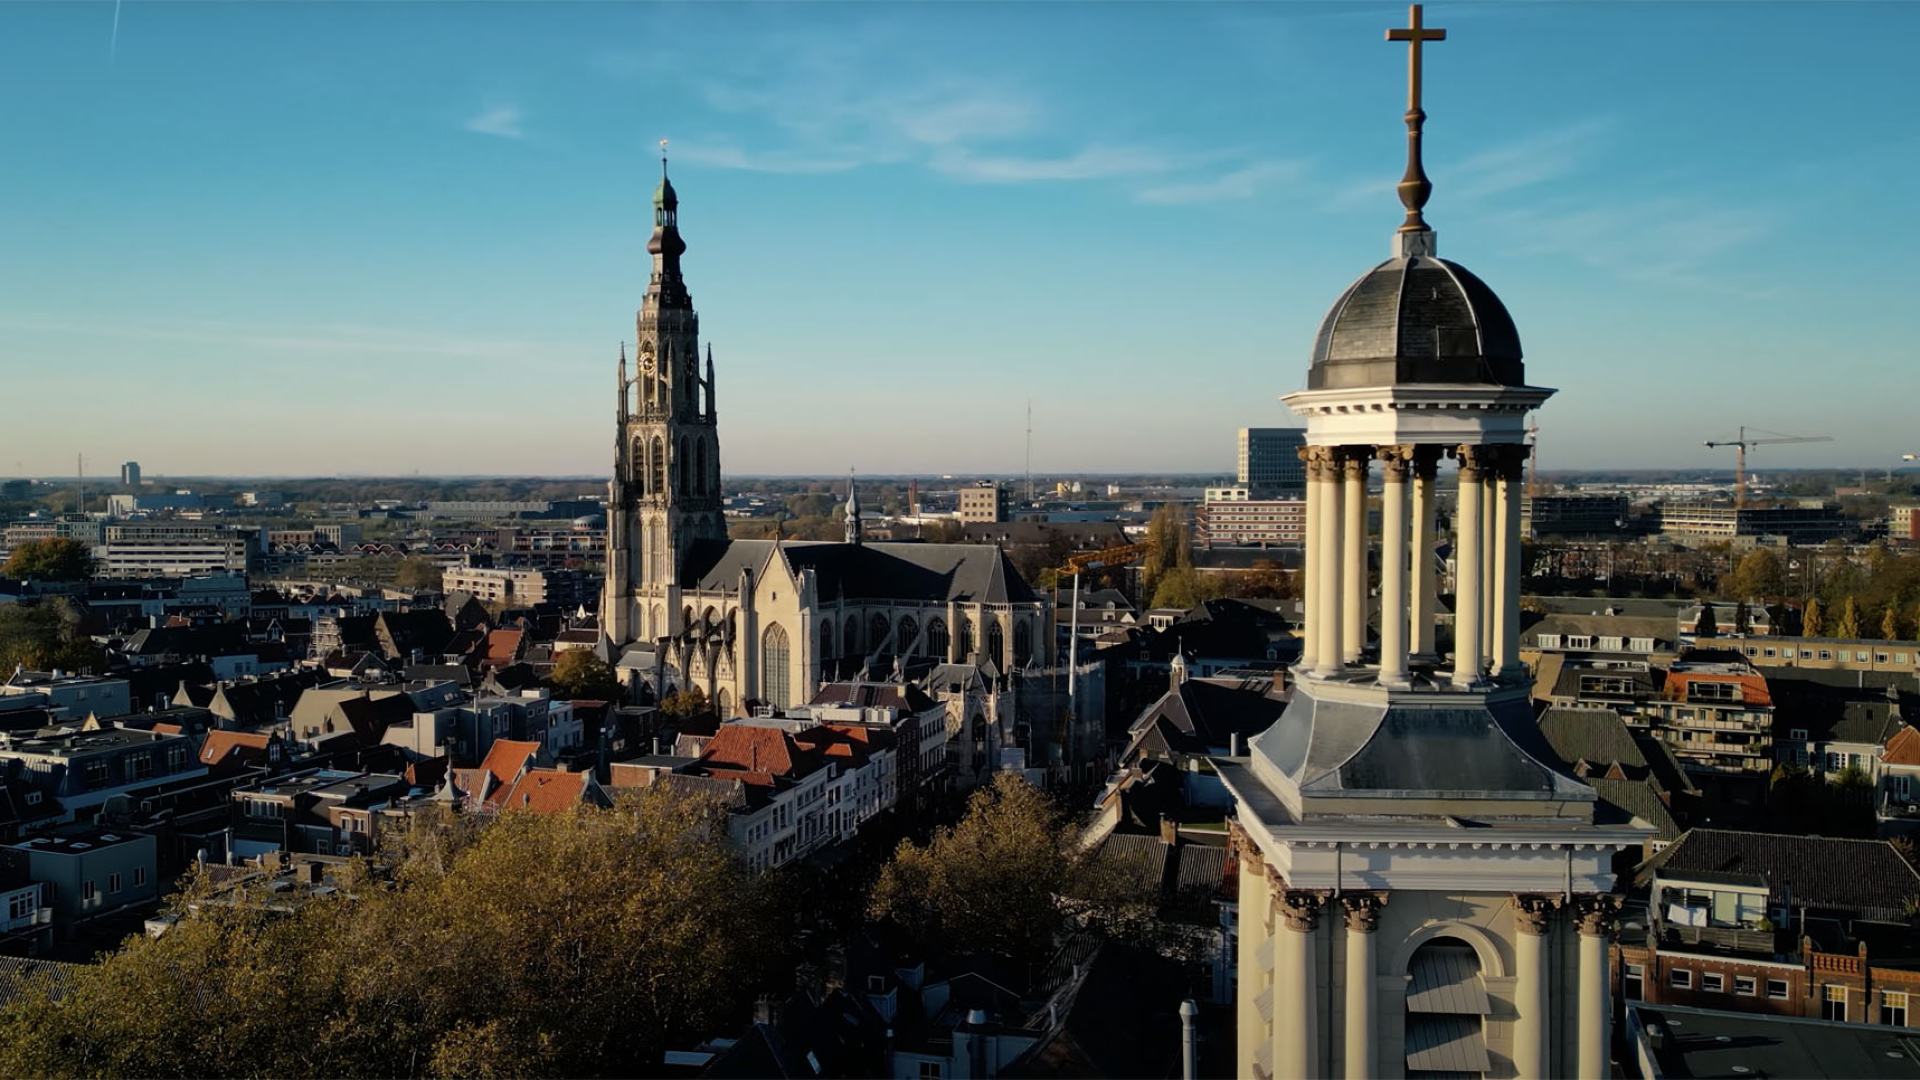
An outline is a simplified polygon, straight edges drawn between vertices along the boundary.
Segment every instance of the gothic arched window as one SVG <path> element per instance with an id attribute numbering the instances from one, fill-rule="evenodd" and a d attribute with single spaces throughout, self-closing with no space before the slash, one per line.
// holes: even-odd
<path id="1" fill-rule="evenodd" d="M 963 615 L 958 623 L 959 645 L 959 655 L 962 663 L 971 663 L 975 647 L 974 631 L 972 621 Z"/>
<path id="2" fill-rule="evenodd" d="M 874 614 L 871 618 L 869 624 L 869 636 L 868 653 L 878 652 L 884 645 L 889 637 L 890 623 L 887 617 L 881 614 Z"/>
<path id="3" fill-rule="evenodd" d="M 761 661 L 761 699 L 779 710 L 788 707 L 791 702 L 789 673 L 790 649 L 788 636 L 781 626 L 776 623 L 769 626 L 763 635 Z"/>
<path id="4" fill-rule="evenodd" d="M 652 636 L 657 638 L 666 634 L 665 612 L 663 607 L 656 605 L 652 608 L 651 632 Z"/>
<path id="5" fill-rule="evenodd" d="M 986 639 L 986 649 L 987 657 L 998 667 L 1004 671 L 1006 667 L 1005 644 L 1002 626 L 997 620 L 989 624 Z"/>
<path id="6" fill-rule="evenodd" d="M 844 624 L 843 630 L 844 646 L 843 651 L 844 655 L 850 658 L 861 655 L 857 638 L 858 624 L 858 618 L 850 615 Z"/>
<path id="7" fill-rule="evenodd" d="M 834 633 L 834 627 L 830 618 L 822 621 L 819 632 L 820 650 L 820 656 L 823 661 L 831 660 L 834 656 L 836 643 Z"/>
<path id="8" fill-rule="evenodd" d="M 918 628 L 914 619 L 910 615 L 901 619 L 898 625 L 897 644 L 896 652 L 902 655 L 915 655 L 914 651 L 918 634 Z"/>
<path id="9" fill-rule="evenodd" d="M 678 492 L 682 495 L 689 494 L 690 467 L 688 439 L 683 435 L 679 440 L 678 453 L 674 463 Z"/>
<path id="10" fill-rule="evenodd" d="M 1030 661 L 1032 657 L 1032 648 L 1030 627 L 1027 622 L 1023 621 L 1015 624 L 1014 635 L 1014 658 L 1016 666 L 1025 667 Z"/>
<path id="11" fill-rule="evenodd" d="M 662 439 L 656 435 L 652 441 L 651 460 L 650 458 L 652 480 L 648 490 L 650 494 L 660 495 L 666 493 L 666 474 L 665 445 Z"/>
<path id="12" fill-rule="evenodd" d="M 647 468 L 644 439 L 637 437 L 632 440 L 630 467 L 630 474 L 641 487 L 644 494 L 647 477 Z"/>
<path id="13" fill-rule="evenodd" d="M 694 442 L 694 455 L 693 486 L 695 494 L 706 494 L 707 477 L 706 448 L 705 440 L 699 439 Z"/>
<path id="14" fill-rule="evenodd" d="M 723 688 L 717 691 L 716 700 L 716 711 L 719 719 L 724 720 L 732 718 L 731 698 L 728 690 Z"/>
<path id="15" fill-rule="evenodd" d="M 950 641 L 948 627 L 942 619 L 934 618 L 929 623 L 927 629 L 927 653 L 939 660 L 945 661 L 949 654 Z"/>

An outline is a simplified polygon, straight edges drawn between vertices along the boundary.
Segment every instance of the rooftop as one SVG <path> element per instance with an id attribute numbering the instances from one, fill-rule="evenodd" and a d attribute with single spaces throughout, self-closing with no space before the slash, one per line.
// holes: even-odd
<path id="1" fill-rule="evenodd" d="M 1827 1021 L 1632 1003 L 1628 1007 L 1628 1029 L 1641 1053 L 1650 1054 L 1660 1076 L 1676 1077 L 1787 1076 L 1805 1078 L 1920 1078 L 1920 1051 L 1901 1029 L 1878 1025 L 1832 1023 Z"/>

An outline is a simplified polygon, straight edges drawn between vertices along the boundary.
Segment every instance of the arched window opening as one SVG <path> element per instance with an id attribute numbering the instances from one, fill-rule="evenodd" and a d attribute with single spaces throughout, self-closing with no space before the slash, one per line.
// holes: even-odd
<path id="1" fill-rule="evenodd" d="M 1005 651 L 1005 639 L 1002 627 L 998 621 L 994 621 L 988 626 L 986 651 L 988 659 L 1004 672 L 1007 666 Z"/>
<path id="2" fill-rule="evenodd" d="M 963 616 L 958 623 L 959 645 L 959 654 L 962 663 L 971 663 L 975 647 L 974 629 L 971 620 Z"/>
<path id="3" fill-rule="evenodd" d="M 654 637 L 666 636 L 665 612 L 663 606 L 655 605 L 652 610 L 651 621 L 649 632 Z"/>
<path id="4" fill-rule="evenodd" d="M 929 655 L 943 661 L 949 656 L 950 641 L 948 628 L 943 619 L 935 618 L 929 622 L 927 630 L 927 651 Z"/>
<path id="5" fill-rule="evenodd" d="M 832 660 L 835 654 L 835 648 L 836 644 L 833 625 L 831 619 L 823 619 L 821 625 L 819 633 L 820 647 L 819 645 L 820 656 L 823 662 Z"/>
<path id="6" fill-rule="evenodd" d="M 777 709 L 786 709 L 791 703 L 789 671 L 790 659 L 789 639 L 783 628 L 776 623 L 769 626 L 763 635 L 761 662 L 761 699 Z"/>
<path id="7" fill-rule="evenodd" d="M 871 654 L 879 651 L 886 646 L 889 636 L 890 622 L 886 616 L 881 614 L 874 614 L 871 618 L 869 624 L 869 636 L 868 653 Z"/>
<path id="8" fill-rule="evenodd" d="M 896 654 L 909 656 L 918 655 L 914 652 L 918 633 L 918 627 L 916 622 L 910 615 L 901 619 L 898 625 Z"/>
<path id="9" fill-rule="evenodd" d="M 643 493 L 645 493 L 648 476 L 645 449 L 645 440 L 636 436 L 631 443 L 630 475 L 641 487 Z"/>
<path id="10" fill-rule="evenodd" d="M 722 688 L 716 694 L 716 710 L 718 718 L 724 720 L 732 718 L 733 714 L 731 698 L 728 690 Z"/>
<path id="11" fill-rule="evenodd" d="M 1016 666 L 1023 667 L 1027 666 L 1032 657 L 1031 631 L 1028 624 L 1024 621 L 1016 623 L 1013 636 L 1014 642 L 1014 658 Z"/>
<path id="12" fill-rule="evenodd" d="M 679 441 L 678 452 L 674 463 L 677 480 L 677 489 L 680 495 L 689 494 L 689 450 L 687 438 L 683 435 Z"/>
<path id="13" fill-rule="evenodd" d="M 860 650 L 857 638 L 858 626 L 858 618 L 849 615 L 843 627 L 844 641 L 844 654 L 850 658 L 860 655 Z"/>
<path id="14" fill-rule="evenodd" d="M 1407 1057 L 1405 1067 L 1408 1073 L 1435 1071 L 1485 1073 L 1491 1069 L 1484 1040 L 1484 1020 L 1492 1011 L 1482 980 L 1478 955 L 1469 944 L 1455 937 L 1438 937 L 1419 946 L 1409 961 L 1405 1014 Z"/>
<path id="15" fill-rule="evenodd" d="M 705 494 L 707 481 L 706 448 L 704 440 L 694 440 L 694 469 L 693 482 L 695 494 Z"/>
<path id="16" fill-rule="evenodd" d="M 661 438 L 657 436 L 652 440 L 651 463 L 652 480 L 648 490 L 650 494 L 666 494 L 666 482 L 665 444 Z"/>

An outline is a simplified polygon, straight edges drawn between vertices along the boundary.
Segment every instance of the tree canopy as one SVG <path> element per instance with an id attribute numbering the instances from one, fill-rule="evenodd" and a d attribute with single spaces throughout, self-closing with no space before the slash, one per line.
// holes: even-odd
<path id="1" fill-rule="evenodd" d="M 88 637 L 81 625 L 78 611 L 67 600 L 56 598 L 36 604 L 0 604 L 0 672 L 11 672 L 17 665 L 32 670 L 63 669 L 73 671 L 104 670 L 105 651 Z"/>
<path id="2" fill-rule="evenodd" d="M 903 841 L 882 871 L 871 893 L 870 915 L 893 918 L 927 946 L 954 952 L 991 952 L 1034 964 L 1045 958 L 1064 919 L 1058 898 L 1067 894 L 1083 859 L 1075 831 L 1046 796 L 1013 773 L 1003 773 L 971 796 L 964 816 L 954 825 L 937 830 L 925 846 Z"/>
<path id="3" fill-rule="evenodd" d="M 443 574 L 441 568 L 428 559 L 417 557 L 410 557 L 400 561 L 395 570 L 394 580 L 396 585 L 406 588 L 437 591 L 442 588 Z"/>
<path id="4" fill-rule="evenodd" d="M 102 963 L 76 972 L 59 1002 L 33 992 L 0 1009 L 0 1074 L 18 1076 L 576 1076 L 657 1074 L 665 1049 L 688 1045 L 744 1015 L 752 989 L 782 957 L 788 929 L 770 878 L 750 874 L 725 841 L 723 815 L 659 788 L 622 801 L 616 808 L 544 815 L 510 812 L 477 831 L 434 811 L 417 818 L 390 878 L 350 872 L 344 888 L 279 914 L 259 903 L 211 904 L 208 882 L 194 882 L 180 900 L 185 916 L 159 939 L 136 937 Z"/>
<path id="5" fill-rule="evenodd" d="M 548 679 L 559 698 L 617 701 L 622 697 L 618 676 L 610 665 L 586 649 L 569 649 L 558 656 Z"/>
<path id="6" fill-rule="evenodd" d="M 1732 599 L 1744 601 L 1757 599 L 1764 601 L 1784 595 L 1787 590 L 1786 569 L 1778 555 L 1771 550 L 1759 548 L 1744 556 L 1726 582 L 1724 590 Z"/>
<path id="7" fill-rule="evenodd" d="M 13 548 L 0 574 L 19 580 L 66 582 L 86 580 L 93 575 L 95 561 L 88 546 L 80 541 L 61 537 L 53 537 L 25 542 Z"/>

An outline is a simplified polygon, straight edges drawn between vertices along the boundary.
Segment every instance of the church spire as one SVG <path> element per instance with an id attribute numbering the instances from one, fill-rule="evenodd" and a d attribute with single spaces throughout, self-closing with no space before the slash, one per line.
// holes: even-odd
<path id="1" fill-rule="evenodd" d="M 1405 28 L 1391 28 L 1386 33 L 1386 41 L 1405 41 L 1409 44 L 1408 107 L 1404 117 L 1407 127 L 1407 167 L 1396 189 L 1407 213 L 1396 237 L 1396 254 L 1403 257 L 1418 254 L 1433 255 L 1435 245 L 1432 231 L 1424 219 L 1422 211 L 1431 194 L 1432 186 L 1423 169 L 1422 142 L 1425 113 L 1422 107 L 1422 56 L 1424 43 L 1445 40 L 1446 30 L 1423 26 L 1422 5 L 1413 3 L 1410 7 L 1409 26 Z"/>
<path id="2" fill-rule="evenodd" d="M 856 484 L 853 472 L 850 468 L 848 496 L 845 512 L 846 543 L 856 545 L 862 543 L 862 529 Z"/>
<path id="3" fill-rule="evenodd" d="M 681 275 L 680 257 L 687 249 L 677 227 L 677 195 L 667 175 L 666 140 L 662 140 L 662 178 L 654 194 L 655 228 L 646 248 L 653 258 L 653 268 L 646 299 L 660 309 L 691 309 L 691 300 Z"/>

